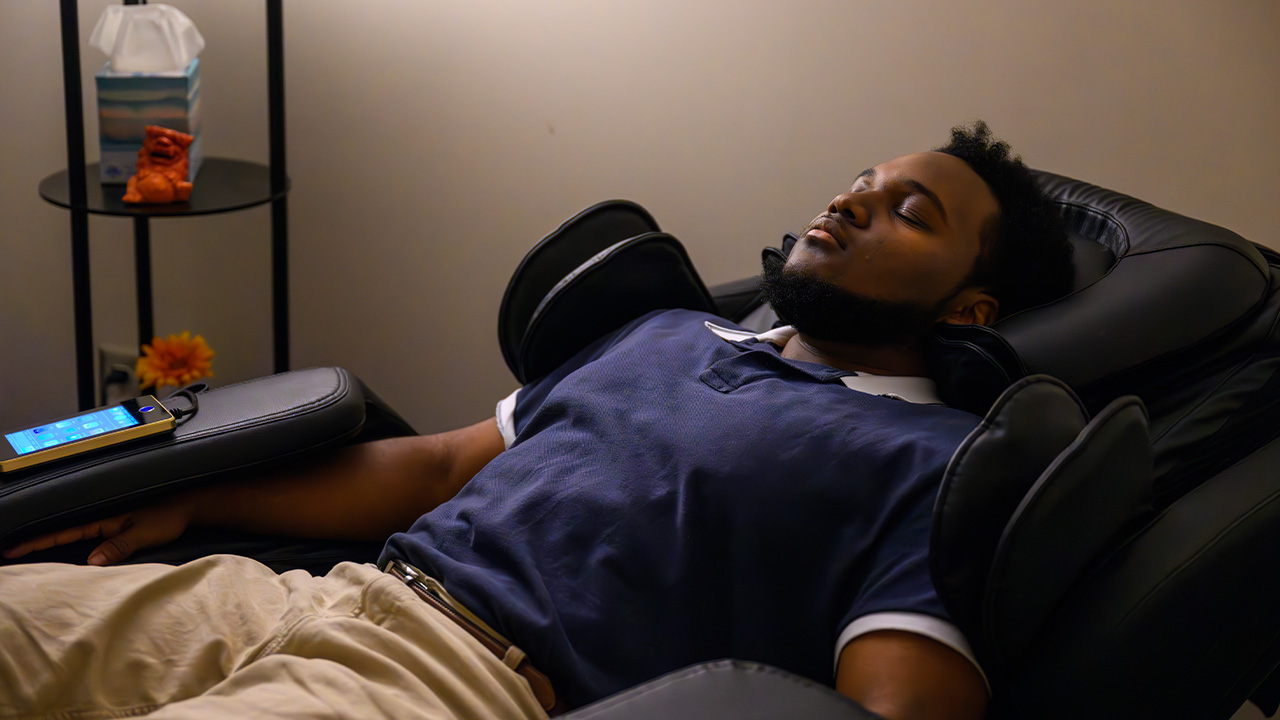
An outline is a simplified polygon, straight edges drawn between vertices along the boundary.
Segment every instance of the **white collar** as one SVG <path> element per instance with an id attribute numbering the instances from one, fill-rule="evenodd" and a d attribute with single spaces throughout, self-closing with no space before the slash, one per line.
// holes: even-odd
<path id="1" fill-rule="evenodd" d="M 938 397 L 935 381 L 925 377 L 876 375 L 863 372 L 841 377 L 842 382 L 849 388 L 866 393 L 919 404 L 940 405 L 946 404 Z M 784 326 L 761 333 L 730 329 L 705 321 L 706 327 L 718 336 L 729 342 L 738 342 L 750 339 L 758 339 L 782 346 L 798 332 L 793 326 Z"/>

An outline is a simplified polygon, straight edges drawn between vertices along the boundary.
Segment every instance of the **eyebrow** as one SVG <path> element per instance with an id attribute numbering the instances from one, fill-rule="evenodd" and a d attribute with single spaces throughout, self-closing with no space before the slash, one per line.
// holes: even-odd
<path id="1" fill-rule="evenodd" d="M 935 204 L 940 214 L 943 221 L 949 223 L 945 206 L 937 194 L 922 183 L 916 180 L 908 178 L 900 181 L 915 192 L 924 196 Z M 875 168 L 869 168 L 862 171 L 855 179 L 868 178 L 876 176 Z"/>

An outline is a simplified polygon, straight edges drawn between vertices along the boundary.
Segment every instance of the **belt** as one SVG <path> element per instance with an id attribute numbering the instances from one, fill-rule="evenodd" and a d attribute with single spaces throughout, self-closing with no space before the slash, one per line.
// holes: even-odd
<path id="1" fill-rule="evenodd" d="M 404 583 L 429 605 L 443 614 L 464 630 L 515 672 L 525 678 L 543 709 L 552 716 L 561 710 L 557 702 L 554 690 L 547 676 L 532 666 L 524 652 L 490 627 L 450 596 L 441 584 L 412 565 L 399 560 L 390 560 L 382 570 Z"/>

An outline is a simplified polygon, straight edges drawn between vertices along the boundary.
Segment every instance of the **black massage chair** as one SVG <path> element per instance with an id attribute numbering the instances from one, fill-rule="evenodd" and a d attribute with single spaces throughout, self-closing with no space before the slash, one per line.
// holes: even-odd
<path id="1" fill-rule="evenodd" d="M 1280 575 L 1267 572 L 1266 558 L 1280 537 L 1280 255 L 1222 229 L 1080 181 L 1037 172 L 1042 185 L 1060 207 L 1076 248 L 1073 292 L 1057 301 L 1003 318 L 992 328 L 939 328 L 930 349 L 942 397 L 985 418 L 950 463 L 935 509 L 932 555 L 934 580 L 954 620 L 968 636 L 993 688 L 990 718 L 1227 718 L 1249 698 L 1269 716 L 1280 706 Z M 124 508 L 189 483 L 225 477 L 249 466 L 302 459 L 336 445 L 413 432 L 409 426 L 350 375 L 338 368 L 303 370 L 199 394 L 201 410 L 164 443 L 40 473 L 0 485 L 0 544 Z M 633 202 L 611 201 L 585 210 L 538 243 L 515 272 L 500 309 L 499 340 L 507 364 L 522 383 L 543 375 L 593 338 L 652 309 L 675 307 L 709 310 L 762 331 L 776 321 L 751 278 L 706 289 L 679 243 Z M 869 718 L 874 716 L 823 685 L 745 660 L 722 660 L 682 670 L 569 713 L 573 718 Z M 339 560 L 374 561 L 381 544 L 318 543 L 190 532 L 180 543 L 138 554 L 131 561 L 178 562 L 218 551 L 251 555 L 280 570 L 299 567 L 320 573 Z M 82 562 L 90 547 L 79 543 L 23 559 Z M 787 235 L 779 248 L 765 249 L 765 262 L 780 262 L 796 239 Z"/>

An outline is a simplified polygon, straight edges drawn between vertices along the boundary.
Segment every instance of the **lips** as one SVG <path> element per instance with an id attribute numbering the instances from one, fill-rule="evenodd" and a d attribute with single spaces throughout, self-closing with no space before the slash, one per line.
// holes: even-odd
<path id="1" fill-rule="evenodd" d="M 807 236 L 812 235 L 832 240 L 838 244 L 841 249 L 847 249 L 848 243 L 843 234 L 843 229 L 838 221 L 826 215 L 817 218 L 811 223 L 805 234 Z"/>

